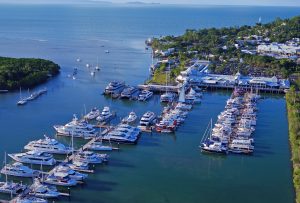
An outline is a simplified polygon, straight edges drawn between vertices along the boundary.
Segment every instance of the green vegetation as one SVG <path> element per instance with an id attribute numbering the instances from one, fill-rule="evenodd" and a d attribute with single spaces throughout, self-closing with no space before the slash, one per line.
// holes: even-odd
<path id="1" fill-rule="evenodd" d="M 17 89 L 20 87 L 24 87 L 26 88 L 35 86 L 44 82 L 48 79 L 49 76 L 53 76 L 58 74 L 60 67 L 56 64 L 51 61 L 42 59 L 24 58 L 16 58 L 0 57 L 0 89 L 5 89 L 12 90 Z"/>
<path id="2" fill-rule="evenodd" d="M 291 150 L 293 166 L 293 180 L 296 193 L 296 203 L 300 203 L 300 94 L 299 90 L 300 84 L 300 79 L 297 79 L 294 84 L 286 95 L 287 108 L 288 112 L 289 131 L 289 135 Z"/>
<path id="3" fill-rule="evenodd" d="M 180 64 L 186 64 L 191 58 L 208 59 L 213 63 L 210 67 L 213 73 L 224 74 L 235 74 L 238 70 L 243 74 L 249 74 L 259 76 L 272 76 L 276 75 L 280 78 L 286 78 L 291 74 L 300 71 L 300 66 L 296 64 L 296 62 L 286 59 L 276 59 L 272 57 L 246 54 L 241 51 L 243 49 L 252 50 L 256 50 L 256 45 L 255 36 L 259 36 L 264 39 L 269 38 L 271 42 L 285 42 L 294 38 L 300 38 L 300 16 L 289 19 L 277 19 L 273 22 L 266 24 L 257 24 L 254 26 L 247 26 L 235 27 L 200 29 L 201 30 L 189 29 L 181 36 L 168 36 L 161 38 L 155 38 L 152 43 L 153 50 L 167 50 L 170 48 L 176 48 L 175 52 L 170 54 L 167 58 L 178 58 L 180 60 Z M 151 82 L 160 82 L 160 77 L 156 74 Z M 163 73 L 160 67 L 157 74 Z M 158 54 L 156 56 L 160 58 L 166 58 Z"/>

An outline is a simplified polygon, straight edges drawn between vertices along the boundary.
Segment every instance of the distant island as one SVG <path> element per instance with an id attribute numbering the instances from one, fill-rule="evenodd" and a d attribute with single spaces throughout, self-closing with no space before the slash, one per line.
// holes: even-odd
<path id="1" fill-rule="evenodd" d="M 51 61 L 42 59 L 28 58 L 18 58 L 0 57 L 0 90 L 13 90 L 18 89 L 21 87 L 28 88 L 33 87 L 47 81 L 48 77 L 52 77 L 58 74 L 60 70 L 60 66 Z"/>
<path id="2" fill-rule="evenodd" d="M 299 42 L 300 34 L 299 30 L 300 20 L 300 16 L 289 19 L 281 19 L 279 18 L 272 22 L 263 25 L 259 20 L 257 24 L 253 26 L 247 26 L 216 28 L 202 29 L 198 30 L 194 29 L 188 29 L 182 36 L 168 36 L 146 40 L 146 44 L 152 47 L 153 53 L 158 60 L 158 62 L 152 66 L 153 74 L 152 79 L 148 82 L 152 83 L 165 84 L 165 71 L 170 68 L 171 82 L 176 82 L 176 78 L 182 71 L 186 70 L 193 59 L 204 59 L 210 61 L 209 72 L 219 74 L 233 75 L 239 72 L 244 75 L 261 76 L 275 76 L 279 78 L 286 78 L 300 70 L 300 62 L 299 58 L 300 52 Z"/>

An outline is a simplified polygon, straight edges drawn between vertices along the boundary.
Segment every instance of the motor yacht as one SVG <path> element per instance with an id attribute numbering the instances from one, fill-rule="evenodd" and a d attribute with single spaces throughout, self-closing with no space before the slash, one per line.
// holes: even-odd
<path id="1" fill-rule="evenodd" d="M 39 176 L 40 172 L 41 171 L 35 170 L 34 170 L 26 166 L 21 163 L 17 162 L 16 162 L 12 164 L 7 164 L 1 169 L 1 173 L 5 175 L 7 175 L 19 177 L 30 177 L 30 178 Z"/>
<path id="2" fill-rule="evenodd" d="M 53 173 L 47 176 L 45 180 L 44 179 L 44 183 L 51 184 L 51 185 L 64 186 L 68 187 L 71 186 L 75 186 L 77 185 L 77 181 L 74 179 L 70 178 L 68 173 L 58 172 L 57 173 Z"/>
<path id="3" fill-rule="evenodd" d="M 104 162 L 102 161 L 107 161 L 108 157 L 108 155 L 102 155 L 94 153 L 90 151 L 79 151 L 76 155 L 75 153 L 74 160 L 82 162 L 86 162 L 90 164 L 98 164 Z"/>
<path id="4" fill-rule="evenodd" d="M 176 96 L 176 94 L 175 93 L 167 92 L 163 94 L 162 94 L 160 98 L 160 101 L 163 102 L 173 102 L 175 100 Z"/>
<path id="5" fill-rule="evenodd" d="M 100 115 L 100 112 L 98 108 L 94 107 L 88 114 L 83 117 L 88 120 L 92 120 L 96 118 Z"/>
<path id="6" fill-rule="evenodd" d="M 125 99 L 123 98 L 129 99 L 131 98 L 133 94 L 137 93 L 139 90 L 138 88 L 134 87 L 128 87 L 124 89 L 121 93 L 121 98 Z"/>
<path id="7" fill-rule="evenodd" d="M 149 111 L 145 113 L 142 117 L 140 121 L 140 127 L 148 127 L 153 124 L 154 124 L 156 119 L 156 115 L 152 112 Z"/>
<path id="8" fill-rule="evenodd" d="M 125 82 L 117 81 L 113 81 L 111 82 L 106 86 L 105 91 L 104 93 L 107 94 L 112 94 L 120 91 L 124 89 L 125 87 Z"/>
<path id="9" fill-rule="evenodd" d="M 41 181 L 40 180 L 36 178 L 33 183 L 30 187 L 30 191 L 29 194 L 39 198 L 58 198 L 60 194 L 57 190 L 55 186 L 52 186 L 41 183 Z"/>
<path id="10" fill-rule="evenodd" d="M 135 111 L 134 113 L 133 111 L 129 113 L 129 115 L 122 119 L 122 123 L 129 124 L 130 124 L 134 123 L 137 119 L 137 114 L 136 116 Z"/>
<path id="11" fill-rule="evenodd" d="M 48 201 L 44 199 L 33 196 L 28 196 L 28 195 L 26 196 L 19 196 L 14 199 L 13 203 L 48 203 Z"/>
<path id="12" fill-rule="evenodd" d="M 100 115 L 96 118 L 97 121 L 102 122 L 106 122 L 110 121 L 113 117 L 113 115 L 110 111 L 110 108 L 106 106 L 105 106 L 102 111 Z"/>
<path id="13" fill-rule="evenodd" d="M 56 154 L 68 154 L 72 152 L 72 148 L 70 147 L 68 147 L 54 139 L 49 138 L 48 136 L 44 135 L 45 138 L 29 142 L 24 148 L 24 149 L 29 150 L 36 150 L 42 152 L 46 152 Z"/>
<path id="14" fill-rule="evenodd" d="M 70 136 L 86 138 L 91 138 L 96 136 L 96 133 L 93 125 L 86 123 L 88 122 L 83 121 L 79 121 L 76 116 L 77 115 L 74 115 L 73 120 L 65 125 L 54 125 L 54 129 L 55 129 L 58 135 L 66 136 Z"/>
<path id="15" fill-rule="evenodd" d="M 94 142 L 88 145 L 87 147 L 89 150 L 100 151 L 112 151 L 113 149 L 113 147 L 111 146 L 103 145 L 102 141 L 100 142 Z"/>
<path id="16" fill-rule="evenodd" d="M 25 190 L 27 187 L 26 185 L 18 184 L 20 183 L 8 182 L 0 182 L 0 193 L 12 194 L 15 195 Z"/>
<path id="17" fill-rule="evenodd" d="M 56 161 L 53 157 L 53 155 L 45 152 L 37 151 L 29 151 L 25 153 L 8 154 L 12 159 L 18 162 L 30 164 L 36 164 L 49 165 L 51 166 L 55 164 L 56 162 Z"/>
<path id="18" fill-rule="evenodd" d="M 54 173 L 67 173 L 71 179 L 74 179 L 78 181 L 82 181 L 87 178 L 87 174 L 83 174 L 79 172 L 75 171 L 72 169 L 67 165 L 58 165 L 58 166 L 54 168 Z"/>
<path id="19" fill-rule="evenodd" d="M 147 90 L 143 90 L 138 96 L 138 100 L 141 101 L 145 101 L 152 97 L 153 96 L 153 92 Z"/>

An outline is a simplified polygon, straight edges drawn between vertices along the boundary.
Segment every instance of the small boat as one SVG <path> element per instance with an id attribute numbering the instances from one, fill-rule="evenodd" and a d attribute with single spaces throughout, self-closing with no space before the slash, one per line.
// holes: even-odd
<path id="1" fill-rule="evenodd" d="M 27 100 L 24 98 L 22 98 L 22 94 L 21 87 L 20 88 L 20 94 L 19 92 L 20 96 L 20 99 L 17 103 L 17 105 L 23 105 L 27 103 Z"/>
<path id="2" fill-rule="evenodd" d="M 111 52 L 109 50 L 105 50 L 105 54 L 106 52 L 107 54 Z"/>
<path id="3" fill-rule="evenodd" d="M 110 108 L 106 106 L 107 107 L 104 107 L 101 113 L 96 119 L 98 121 L 102 122 L 106 122 L 110 121 L 113 117 L 114 115 L 110 112 Z"/>
<path id="4" fill-rule="evenodd" d="M 18 184 L 20 183 L 6 182 L 0 182 L 0 193 L 12 194 L 15 195 L 25 190 L 27 187 L 26 185 Z"/>
<path id="5" fill-rule="evenodd" d="M 81 59 L 79 58 L 76 59 L 77 62 L 81 62 Z"/>
<path id="6" fill-rule="evenodd" d="M 90 72 L 91 76 L 95 76 L 95 71 L 92 71 Z"/>
<path id="7" fill-rule="evenodd" d="M 52 186 L 41 183 L 41 181 L 40 180 L 36 178 L 33 183 L 29 188 L 30 190 L 29 194 L 39 198 L 58 198 L 60 194 L 57 190 L 55 186 Z"/>
<path id="8" fill-rule="evenodd" d="M 48 201 L 44 199 L 33 196 L 19 196 L 15 199 L 14 199 L 13 203 L 48 203 Z"/>
<path id="9" fill-rule="evenodd" d="M 25 153 L 8 154 L 11 158 L 18 162 L 30 164 L 36 164 L 49 165 L 51 166 L 55 164 L 56 162 L 56 161 L 53 157 L 53 155 L 45 152 L 37 151 L 29 151 Z"/>
<path id="10" fill-rule="evenodd" d="M 141 101 L 145 101 L 152 97 L 153 96 L 153 92 L 147 90 L 143 90 L 138 96 L 138 100 Z"/>
<path id="11" fill-rule="evenodd" d="M 22 164 L 22 163 L 17 162 L 12 164 L 7 164 L 1 169 L 1 173 L 7 175 L 19 177 L 30 177 L 30 178 L 39 176 L 40 172 L 41 171 L 35 170 L 34 170 Z"/>
<path id="12" fill-rule="evenodd" d="M 96 118 L 100 115 L 100 112 L 98 108 L 94 107 L 88 114 L 84 116 L 85 119 L 92 120 Z"/>
<path id="13" fill-rule="evenodd" d="M 136 116 L 135 112 L 130 112 L 128 116 L 122 119 L 122 123 L 129 124 L 134 123 L 137 119 L 137 114 Z"/>
<path id="14" fill-rule="evenodd" d="M 87 63 L 86 66 L 88 69 L 90 66 L 90 64 Z"/>
<path id="15" fill-rule="evenodd" d="M 69 177 L 68 173 L 58 172 L 57 173 L 53 173 L 47 176 L 44 182 L 48 184 L 60 186 L 75 186 L 77 185 L 77 181 L 76 180 Z"/>

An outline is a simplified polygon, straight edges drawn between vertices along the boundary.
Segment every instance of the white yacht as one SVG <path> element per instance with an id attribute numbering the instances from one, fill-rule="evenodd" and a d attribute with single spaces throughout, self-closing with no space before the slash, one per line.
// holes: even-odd
<path id="1" fill-rule="evenodd" d="M 139 90 L 138 88 L 134 87 L 128 87 L 124 89 L 121 93 L 121 98 L 125 98 L 129 99 L 131 98 L 133 94 L 137 93 Z"/>
<path id="2" fill-rule="evenodd" d="M 84 172 L 90 171 L 89 168 L 89 164 L 86 162 L 74 160 L 73 159 L 72 163 L 68 164 L 68 166 L 72 169 L 77 171 Z"/>
<path id="3" fill-rule="evenodd" d="M 91 125 L 84 121 L 79 121 L 76 116 L 75 114 L 73 120 L 65 125 L 55 125 L 54 127 L 58 135 L 69 136 L 88 138 L 95 137 L 96 135 L 96 133 L 93 125 Z"/>
<path id="4" fill-rule="evenodd" d="M 60 165 L 56 167 L 55 166 L 54 173 L 67 173 L 71 179 L 74 179 L 78 181 L 82 181 L 87 178 L 87 174 L 83 174 L 79 172 L 75 171 L 68 166 L 66 165 Z"/>
<path id="5" fill-rule="evenodd" d="M 145 101 L 152 97 L 153 96 L 153 92 L 147 90 L 143 90 L 138 96 L 138 100 L 141 101 Z"/>
<path id="6" fill-rule="evenodd" d="M 24 149 L 29 150 L 36 150 L 41 152 L 45 152 L 57 154 L 68 154 L 72 152 L 72 148 L 68 147 L 54 139 L 50 139 L 48 136 L 44 135 L 45 138 L 34 141 L 29 142 L 24 148 Z"/>
<path id="7" fill-rule="evenodd" d="M 87 146 L 87 147 L 89 150 L 100 151 L 112 151 L 113 149 L 113 147 L 111 146 L 103 145 L 102 141 L 100 142 L 94 142 Z"/>
<path id="8" fill-rule="evenodd" d="M 58 172 L 57 173 L 53 173 L 47 176 L 44 182 L 48 184 L 62 186 L 75 186 L 77 185 L 77 181 L 76 180 L 69 177 L 68 173 Z"/>
<path id="9" fill-rule="evenodd" d="M 110 108 L 106 106 L 105 106 L 102 111 L 100 115 L 96 118 L 96 120 L 102 122 L 106 122 L 112 119 L 113 115 L 110 111 Z"/>
<path id="10" fill-rule="evenodd" d="M 92 120 L 96 118 L 100 115 L 100 110 L 98 108 L 94 107 L 88 114 L 83 117 L 88 120 Z"/>
<path id="11" fill-rule="evenodd" d="M 136 116 L 135 112 L 131 111 L 133 112 L 130 112 L 128 116 L 122 119 L 122 123 L 129 124 L 134 123 L 137 119 L 137 114 Z"/>
<path id="12" fill-rule="evenodd" d="M 175 93 L 167 92 L 163 94 L 162 94 L 160 98 L 160 101 L 163 102 L 173 102 L 175 100 L 176 96 L 176 94 Z"/>
<path id="13" fill-rule="evenodd" d="M 34 170 L 26 166 L 21 163 L 17 162 L 16 162 L 12 164 L 7 164 L 1 169 L 1 173 L 7 175 L 19 177 L 30 177 L 30 178 L 39 176 L 40 172 L 41 171 L 35 170 Z"/>
<path id="14" fill-rule="evenodd" d="M 201 100 L 202 94 L 200 93 L 196 93 L 192 87 L 189 92 L 187 92 L 189 93 L 185 95 L 185 101 L 188 103 L 197 103 L 201 102 Z"/>
<path id="15" fill-rule="evenodd" d="M 33 183 L 30 187 L 30 191 L 29 194 L 39 198 L 58 198 L 60 194 L 57 190 L 55 186 L 52 186 L 41 183 L 39 179 L 36 178 Z"/>
<path id="16" fill-rule="evenodd" d="M 121 81 L 113 81 L 111 82 L 106 86 L 105 91 L 104 93 L 107 94 L 112 94 L 118 91 L 120 91 L 124 89 L 125 87 L 125 82 Z"/>
<path id="17" fill-rule="evenodd" d="M 101 163 L 106 160 L 107 160 L 107 156 L 106 158 L 101 156 L 100 154 L 97 154 L 90 151 L 81 151 L 76 154 L 75 153 L 74 160 L 82 162 L 86 162 L 90 164 L 97 164 Z"/>
<path id="18" fill-rule="evenodd" d="M 15 199 L 14 199 L 13 203 L 48 203 L 48 201 L 44 199 L 33 196 L 19 196 Z"/>
<path id="19" fill-rule="evenodd" d="M 152 112 L 149 111 L 145 113 L 142 117 L 140 121 L 140 127 L 147 127 L 154 123 L 156 118 L 156 115 Z"/>
<path id="20" fill-rule="evenodd" d="M 28 186 L 17 183 L 9 182 L 0 182 L 0 193 L 4 193 L 16 195 L 17 194 L 20 192 L 24 191 L 27 187 Z"/>
<path id="21" fill-rule="evenodd" d="M 18 162 L 30 164 L 35 164 L 50 165 L 50 166 L 55 164 L 56 162 L 56 161 L 53 157 L 53 155 L 45 152 L 35 151 L 29 151 L 25 153 L 8 154 L 12 159 Z"/>
<path id="22" fill-rule="evenodd" d="M 130 144 L 136 144 L 138 139 L 138 137 L 134 134 L 136 133 L 126 133 L 114 130 L 115 131 L 112 131 L 102 137 L 103 140 L 119 143 Z"/>

